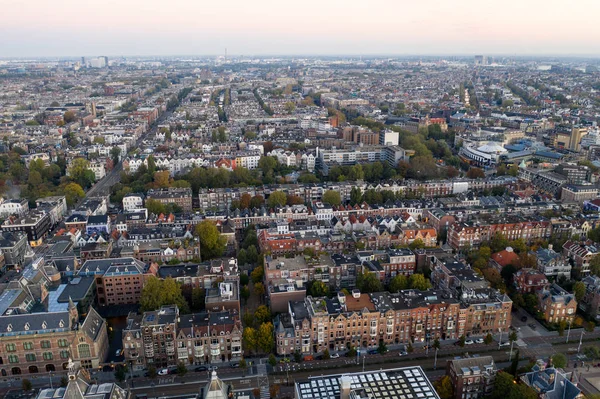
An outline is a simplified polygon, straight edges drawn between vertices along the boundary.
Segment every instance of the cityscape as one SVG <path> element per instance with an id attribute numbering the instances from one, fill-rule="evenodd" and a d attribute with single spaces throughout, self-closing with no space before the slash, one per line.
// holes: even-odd
<path id="1" fill-rule="evenodd" d="M 136 55 L 134 39 L 126 37 L 111 51 L 108 42 L 92 41 L 85 51 L 55 43 L 48 21 L 48 50 L 35 39 L 43 29 L 0 48 L 0 107 L 0 394 L 7 399 L 387 399 L 600 399 L 600 59 L 579 42 L 571 51 L 558 42 L 555 56 L 543 46 L 527 54 L 519 43 L 511 53 L 485 33 L 479 40 L 496 44 L 470 51 L 438 51 L 432 44 L 406 54 L 381 51 L 388 38 L 368 49 L 358 40 L 355 54 L 347 41 L 334 50 L 335 34 L 310 53 L 313 31 L 292 50 L 278 47 L 288 34 L 241 48 L 244 40 L 226 35 L 210 43 L 203 55 Z M 155 48 L 157 54 L 192 54 L 200 44 L 187 44 L 189 36 L 161 51 L 160 43 L 172 37 L 168 31 Z M 248 33 L 247 40 L 284 31 L 281 22 Z M 155 32 L 138 43 L 143 54 Z M 229 17 L 232 25 L 244 12 L 237 10 Z M 428 43 L 432 30 L 414 43 Z M 47 4 L 32 12 L 33 23 Z"/>

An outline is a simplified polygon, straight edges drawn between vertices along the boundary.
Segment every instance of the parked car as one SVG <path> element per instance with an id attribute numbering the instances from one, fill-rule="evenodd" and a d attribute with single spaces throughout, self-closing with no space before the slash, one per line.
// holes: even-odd
<path id="1" fill-rule="evenodd" d="M 374 355 L 379 353 L 378 352 L 377 349 L 371 349 L 366 352 L 370 355 Z"/>
<path id="2" fill-rule="evenodd" d="M 536 324 L 532 323 L 531 323 L 527 325 L 529 326 L 529 327 L 534 330 L 536 329 Z"/>
<path id="3" fill-rule="evenodd" d="M 528 320 L 527 316 L 523 316 L 522 318 L 521 316 L 521 321 L 524 322 L 526 322 Z"/>
<path id="4" fill-rule="evenodd" d="M 474 344 L 474 341 L 470 339 L 469 339 L 465 341 L 465 345 L 470 345 Z"/>
<path id="5" fill-rule="evenodd" d="M 232 368 L 239 368 L 239 363 L 234 363 L 236 362 L 230 364 L 231 369 Z"/>
<path id="6" fill-rule="evenodd" d="M 167 375 L 169 374 L 169 370 L 166 368 L 160 370 L 156 373 L 159 375 Z"/>
<path id="7" fill-rule="evenodd" d="M 115 356 L 121 356 L 122 352 L 122 349 L 117 349 L 115 353 Z"/>
<path id="8" fill-rule="evenodd" d="M 507 341 L 500 343 L 499 346 L 502 347 L 506 346 L 510 346 L 512 344 L 508 341 Z"/>
<path id="9" fill-rule="evenodd" d="M 409 353 L 406 351 L 400 351 L 399 354 L 399 356 L 405 356 Z"/>
<path id="10" fill-rule="evenodd" d="M 208 367 L 208 370 L 211 371 L 216 371 L 218 368 L 218 366 L 217 366 L 212 365 Z"/>
<path id="11" fill-rule="evenodd" d="M 207 371 L 208 369 L 208 367 L 204 366 L 199 366 L 195 368 L 194 371 L 198 372 Z"/>
<path id="12" fill-rule="evenodd" d="M 483 344 L 484 343 L 484 339 L 483 338 L 479 338 L 475 340 L 475 343 L 479 344 Z"/>
<path id="13" fill-rule="evenodd" d="M 330 355 L 330 358 L 338 358 L 341 356 L 337 353 L 334 353 Z"/>
<path id="14" fill-rule="evenodd" d="M 313 356 L 311 355 L 307 355 L 305 356 L 304 357 L 304 361 L 313 361 L 315 360 Z"/>

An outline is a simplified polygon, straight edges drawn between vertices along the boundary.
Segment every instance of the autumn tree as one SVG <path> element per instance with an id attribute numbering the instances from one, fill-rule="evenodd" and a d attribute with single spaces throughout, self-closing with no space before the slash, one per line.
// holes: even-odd
<path id="1" fill-rule="evenodd" d="M 454 388 L 451 380 L 449 376 L 445 375 L 440 379 L 433 384 L 436 391 L 441 399 L 452 399 L 454 396 Z"/>
<path id="2" fill-rule="evenodd" d="M 180 284 L 172 278 L 168 277 L 164 280 L 151 276 L 146 282 L 142 290 L 140 300 L 141 309 L 144 311 L 151 311 L 159 309 L 162 306 L 176 304 L 182 314 L 188 313 L 188 304 L 183 295 Z"/>
<path id="3" fill-rule="evenodd" d="M 485 178 L 485 174 L 483 170 L 480 168 L 475 167 L 471 167 L 467 172 L 466 176 L 468 177 L 466 178 L 472 179 Z"/>
<path id="4" fill-rule="evenodd" d="M 63 115 L 63 120 L 67 123 L 71 123 L 75 121 L 76 120 L 76 116 L 74 112 L 75 111 L 66 111 Z"/>
<path id="5" fill-rule="evenodd" d="M 425 278 L 424 274 L 414 273 L 416 274 L 412 274 L 409 278 L 409 285 L 411 289 L 415 289 L 419 290 L 424 291 L 430 288 L 431 288 L 431 282 Z"/>
<path id="6" fill-rule="evenodd" d="M 586 291 L 586 287 L 584 283 L 580 281 L 579 281 L 574 284 L 573 289 L 574 294 L 577 301 L 577 302 L 581 302 L 581 301 L 585 295 Z"/>
<path id="7" fill-rule="evenodd" d="M 276 191 L 272 193 L 271 193 L 267 201 L 269 207 L 271 208 L 282 207 L 286 204 L 287 200 L 287 195 L 282 191 Z"/>
<path id="8" fill-rule="evenodd" d="M 205 220 L 195 227 L 195 234 L 199 239 L 202 260 L 209 260 L 223 255 L 226 247 L 226 238 L 221 235 L 213 221 Z"/>
<path id="9" fill-rule="evenodd" d="M 168 171 L 156 171 L 153 176 L 154 180 L 154 186 L 157 188 L 166 188 L 170 186 L 170 172 Z"/>

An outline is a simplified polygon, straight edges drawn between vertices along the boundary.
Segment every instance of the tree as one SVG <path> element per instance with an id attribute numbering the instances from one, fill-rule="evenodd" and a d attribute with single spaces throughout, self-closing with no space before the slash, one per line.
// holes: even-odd
<path id="1" fill-rule="evenodd" d="M 188 305 L 182 293 L 181 286 L 173 278 L 168 277 L 164 280 L 151 276 L 146 282 L 142 290 L 140 300 L 141 309 L 144 311 L 151 311 L 159 309 L 161 306 L 174 304 L 178 306 L 182 314 L 188 313 Z"/>
<path id="2" fill-rule="evenodd" d="M 251 327 L 246 326 L 243 330 L 243 337 L 244 346 L 249 352 L 256 351 L 258 347 L 258 334 L 257 330 Z"/>
<path id="3" fill-rule="evenodd" d="M 271 399 L 274 399 L 278 397 L 280 390 L 280 385 L 278 384 L 273 384 L 275 385 L 271 385 L 269 389 L 269 394 Z"/>
<path id="4" fill-rule="evenodd" d="M 271 353 L 269 356 L 268 361 L 269 364 L 273 367 L 277 365 L 277 360 L 275 356 Z"/>
<path id="5" fill-rule="evenodd" d="M 287 204 L 290 205 L 300 205 L 304 204 L 304 200 L 302 197 L 294 195 L 288 195 L 287 198 Z"/>
<path id="6" fill-rule="evenodd" d="M 168 171 L 159 171 L 155 172 L 153 177 L 154 181 L 154 186 L 157 188 L 166 188 L 170 186 L 170 172 Z"/>
<path id="7" fill-rule="evenodd" d="M 451 179 L 458 177 L 460 174 L 459 170 L 455 167 L 450 165 L 446 169 L 446 176 Z"/>
<path id="8" fill-rule="evenodd" d="M 341 196 L 339 192 L 337 191 L 332 190 L 328 190 L 323 194 L 322 198 L 323 202 L 333 206 L 337 206 L 341 204 Z"/>
<path id="9" fill-rule="evenodd" d="M 389 291 L 395 293 L 399 292 L 399 291 L 407 289 L 409 285 L 408 280 L 406 276 L 401 274 L 397 274 L 397 275 L 393 277 L 390 281 L 389 286 Z"/>
<path id="10" fill-rule="evenodd" d="M 65 186 L 63 190 L 66 200 L 68 206 L 73 206 L 80 199 L 84 198 L 85 195 L 84 191 L 80 185 L 76 183 L 70 183 Z"/>
<path id="11" fill-rule="evenodd" d="M 357 276 L 356 284 L 360 291 L 364 293 L 370 293 L 383 291 L 383 287 L 380 281 L 377 277 L 375 273 L 365 270 Z"/>
<path id="12" fill-rule="evenodd" d="M 75 111 L 66 111 L 63 115 L 63 120 L 67 123 L 71 123 L 75 121 L 76 120 L 76 116 L 74 112 Z"/>
<path id="13" fill-rule="evenodd" d="M 483 170 L 479 168 L 473 167 L 471 167 L 467 172 L 466 176 L 468 177 L 466 178 L 472 179 L 485 178 L 485 174 Z"/>
<path id="14" fill-rule="evenodd" d="M 461 335 L 459 338 L 459 345 L 460 347 L 464 347 L 465 345 L 466 339 L 465 335 Z"/>
<path id="15" fill-rule="evenodd" d="M 249 207 L 252 208 L 261 208 L 261 207 L 265 202 L 264 197 L 261 195 L 256 195 L 251 198 L 250 205 Z"/>
<path id="16" fill-rule="evenodd" d="M 329 287 L 323 282 L 319 280 L 315 280 L 310 283 L 308 291 L 309 295 L 313 296 L 314 297 L 319 297 L 328 296 L 329 294 Z"/>
<path id="17" fill-rule="evenodd" d="M 383 354 L 387 352 L 387 346 L 383 340 L 384 339 L 380 339 L 379 344 L 378 346 L 377 351 L 379 354 Z"/>
<path id="18" fill-rule="evenodd" d="M 330 353 L 328 349 L 326 348 L 323 353 L 323 360 L 327 360 L 330 359 Z"/>
<path id="19" fill-rule="evenodd" d="M 271 322 L 267 322 L 261 324 L 258 330 L 258 334 L 257 340 L 258 346 L 263 353 L 270 353 L 273 349 L 275 344 L 274 337 L 274 327 Z"/>
<path id="20" fill-rule="evenodd" d="M 590 269 L 591 273 L 597 276 L 600 276 L 600 256 L 594 256 L 590 261 Z"/>
<path id="21" fill-rule="evenodd" d="M 115 371 L 114 375 L 116 380 L 120 382 L 121 382 L 125 381 L 126 377 L 126 374 L 127 370 L 126 366 L 121 365 L 117 365 Z"/>
<path id="22" fill-rule="evenodd" d="M 409 244 L 409 248 L 412 250 L 425 248 L 425 246 L 424 242 L 420 239 L 416 239 L 411 243 Z"/>
<path id="23" fill-rule="evenodd" d="M 489 333 L 485 336 L 484 341 L 484 342 L 486 345 L 490 345 L 493 341 L 493 337 L 491 333 Z"/>
<path id="24" fill-rule="evenodd" d="M 213 221 L 205 220 L 195 227 L 195 232 L 199 239 L 202 260 L 209 260 L 223 255 L 226 247 L 226 238 L 221 235 Z"/>
<path id="25" fill-rule="evenodd" d="M 411 289 L 416 289 L 422 291 L 424 291 L 430 288 L 431 288 L 431 282 L 425 278 L 424 274 L 414 273 L 416 274 L 412 274 L 409 278 L 409 285 Z"/>
<path id="26" fill-rule="evenodd" d="M 585 295 L 586 291 L 586 287 L 584 283 L 580 281 L 579 281 L 574 284 L 573 289 L 574 294 L 577 302 L 581 302 L 581 301 Z"/>
<path id="27" fill-rule="evenodd" d="M 523 384 L 517 384 L 514 379 L 514 376 L 509 373 L 502 371 L 496 374 L 496 380 L 494 385 L 494 389 L 490 397 L 492 399 L 536 399 L 538 396 L 535 390 Z"/>
<path id="28" fill-rule="evenodd" d="M 179 362 L 176 369 L 176 374 L 182 377 L 188 372 L 187 368 L 183 362 Z"/>
<path id="29" fill-rule="evenodd" d="M 89 161 L 83 158 L 75 158 L 72 162 L 69 168 L 69 175 L 73 181 L 77 183 L 83 188 L 90 187 L 94 183 L 95 179 L 95 175 L 93 171 L 89 169 Z"/>
<path id="30" fill-rule="evenodd" d="M 30 380 L 28 379 L 23 379 L 22 382 L 22 389 L 27 392 L 32 390 L 32 384 Z"/>
<path id="31" fill-rule="evenodd" d="M 238 255 L 237 260 L 238 258 L 238 264 L 241 266 L 245 265 L 247 262 L 248 264 L 246 250 L 242 248 L 238 253 Z"/>
<path id="32" fill-rule="evenodd" d="M 254 291 L 254 292 L 261 303 L 266 292 L 264 285 L 260 282 L 257 283 L 255 283 L 253 287 Z"/>
<path id="33" fill-rule="evenodd" d="M 263 305 L 262 305 L 258 307 L 254 313 L 254 318 L 255 320 L 259 325 L 263 323 L 271 321 L 271 312 L 267 306 Z"/>
<path id="34" fill-rule="evenodd" d="M 121 148 L 116 146 L 115 146 L 111 149 L 110 154 L 114 165 L 117 165 L 120 158 L 121 150 Z"/>
<path id="35" fill-rule="evenodd" d="M 271 194 L 267 201 L 269 207 L 271 208 L 282 207 L 286 204 L 287 200 L 287 195 L 282 191 L 276 191 L 272 193 Z"/>
<path id="36" fill-rule="evenodd" d="M 264 276 L 264 267 L 262 266 L 258 266 L 254 268 L 255 269 L 251 272 L 250 277 L 251 281 L 255 284 L 262 281 Z"/>
<path id="37" fill-rule="evenodd" d="M 166 213 L 166 209 L 165 205 L 161 202 L 157 200 L 151 198 L 146 200 L 145 205 L 146 208 L 150 214 L 153 214 L 158 215 Z"/>
<path id="38" fill-rule="evenodd" d="M 441 344 L 438 338 L 436 338 L 433 343 L 432 346 L 435 350 L 434 369 L 438 368 L 437 367 L 437 356 L 438 352 L 441 347 Z"/>
<path id="39" fill-rule="evenodd" d="M 448 375 L 444 375 L 443 377 L 434 383 L 434 387 L 441 399 L 450 399 L 454 398 L 454 388 L 451 380 Z"/>
<path id="40" fill-rule="evenodd" d="M 351 205 L 355 205 L 361 202 L 362 200 L 362 192 L 360 188 L 355 186 L 351 189 L 350 196 L 350 201 Z"/>
<path id="41" fill-rule="evenodd" d="M 242 371 L 243 375 L 245 375 L 245 372 L 247 368 L 247 363 L 245 359 L 243 358 L 241 358 L 239 362 L 239 367 Z"/>
<path id="42" fill-rule="evenodd" d="M 567 365 L 567 358 L 564 354 L 560 353 L 556 353 L 551 357 L 552 363 L 555 368 L 565 368 Z"/>

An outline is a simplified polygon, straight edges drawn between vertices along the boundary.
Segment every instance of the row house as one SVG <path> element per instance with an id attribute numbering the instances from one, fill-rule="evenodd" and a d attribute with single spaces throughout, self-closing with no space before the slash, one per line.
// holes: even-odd
<path id="1" fill-rule="evenodd" d="M 141 370 L 150 366 L 159 368 L 176 366 L 181 363 L 186 365 L 213 364 L 242 359 L 242 327 L 241 322 L 237 316 L 228 311 L 209 313 L 205 312 L 186 315 L 180 315 L 176 305 L 170 305 L 153 312 L 146 312 L 142 315 L 130 313 L 127 320 L 127 325 L 123 332 L 123 345 L 125 361 L 133 365 L 134 370 Z"/>
<path id="2" fill-rule="evenodd" d="M 178 205 L 185 212 L 192 212 L 192 192 L 191 188 L 176 188 L 168 187 L 170 188 L 156 189 L 152 189 L 148 190 L 147 195 L 147 199 L 152 199 L 166 205 L 172 203 Z"/>
<path id="3" fill-rule="evenodd" d="M 597 321 L 600 320 L 600 277 L 594 275 L 590 275 L 582 279 L 586 289 L 585 295 L 579 303 L 579 307 L 581 311 Z"/>
<path id="4" fill-rule="evenodd" d="M 513 282 L 518 292 L 524 294 L 528 294 L 535 293 L 540 290 L 543 290 L 548 288 L 550 284 L 546 276 L 542 273 L 534 269 L 525 268 L 519 270 L 514 274 L 513 278 Z"/>
<path id="5" fill-rule="evenodd" d="M 552 230 L 550 221 L 516 221 L 508 223 L 507 222 L 497 223 L 469 222 L 457 222 L 451 225 L 448 230 L 448 244 L 453 248 L 457 250 L 462 250 L 470 248 L 477 248 L 484 242 L 488 241 L 497 234 L 501 234 L 508 240 L 522 239 L 528 242 L 538 238 L 547 239 L 551 236 Z"/>
<path id="6" fill-rule="evenodd" d="M 229 259 L 214 259 L 210 261 L 199 264 L 163 265 L 158 268 L 157 277 L 164 279 L 169 277 L 174 279 L 186 290 L 190 291 L 195 288 L 203 288 L 207 290 L 211 288 L 219 282 L 235 282 L 239 281 L 239 272 L 236 258 Z"/>
<path id="7" fill-rule="evenodd" d="M 541 247 L 534 251 L 529 252 L 536 257 L 538 270 L 546 276 L 552 276 L 557 278 L 562 277 L 569 279 L 571 278 L 571 274 L 572 266 L 563 254 L 555 252 L 551 243 L 546 249 Z"/>

